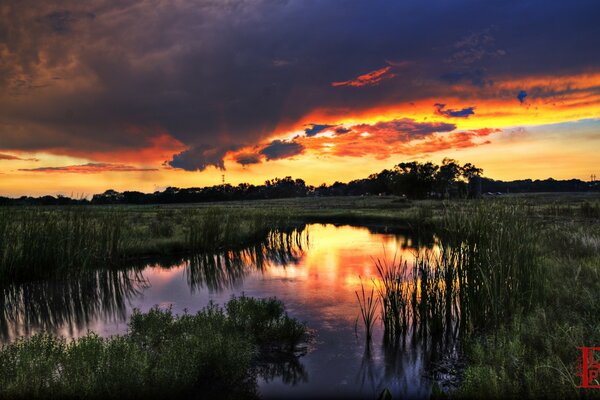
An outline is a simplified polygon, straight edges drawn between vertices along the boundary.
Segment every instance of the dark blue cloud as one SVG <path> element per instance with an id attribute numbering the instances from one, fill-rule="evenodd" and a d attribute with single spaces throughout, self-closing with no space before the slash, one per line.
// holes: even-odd
<path id="1" fill-rule="evenodd" d="M 190 171 L 202 171 L 211 166 L 215 167 L 222 170 L 225 170 L 224 161 L 223 159 L 226 153 L 235 149 L 235 147 L 213 147 L 206 145 L 199 145 L 174 155 L 173 155 L 172 160 L 165 162 L 165 164 L 174 168 Z"/>
<path id="2" fill-rule="evenodd" d="M 523 104 L 525 100 L 525 99 L 528 95 L 526 91 L 522 90 L 520 90 L 516 97 L 522 105 Z"/>
<path id="3" fill-rule="evenodd" d="M 436 114 L 441 115 L 452 118 L 467 118 L 470 116 L 475 114 L 475 107 L 473 106 L 457 110 L 451 109 L 445 109 L 446 104 L 438 103 L 434 104 Z"/>
<path id="4" fill-rule="evenodd" d="M 237 156 L 236 155 L 235 161 L 240 164 L 244 166 L 253 164 L 257 164 L 261 162 L 261 157 L 259 154 L 249 153 L 245 153 Z"/>
<path id="5" fill-rule="evenodd" d="M 268 145 L 263 148 L 259 153 L 263 155 L 269 160 L 274 160 L 292 157 L 296 155 L 301 154 L 304 150 L 304 146 L 300 144 L 293 141 L 289 142 L 278 140 L 274 140 Z"/>
<path id="6" fill-rule="evenodd" d="M 340 126 L 335 129 L 335 133 L 339 135 L 348 133 L 352 131 L 350 128 L 346 128 L 342 126 Z"/>
<path id="7" fill-rule="evenodd" d="M 314 136 L 323 131 L 334 126 L 335 125 L 319 124 L 311 124 L 310 128 L 305 129 L 305 132 L 306 136 L 310 137 Z"/>

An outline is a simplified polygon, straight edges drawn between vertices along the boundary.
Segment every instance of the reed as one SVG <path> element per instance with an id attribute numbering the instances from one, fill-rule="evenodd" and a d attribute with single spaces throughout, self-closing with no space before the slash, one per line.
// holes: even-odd
<path id="1" fill-rule="evenodd" d="M 411 294 L 411 290 L 409 282 L 410 276 L 406 274 L 408 271 L 407 262 L 401 259 L 396 263 L 396 256 L 389 264 L 385 258 L 375 260 L 375 264 L 379 279 L 379 283 L 377 290 L 381 304 L 381 320 L 383 321 L 385 337 L 390 339 L 405 332 L 409 324 L 410 314 Z"/>
<path id="2" fill-rule="evenodd" d="M 436 249 L 426 249 L 415 255 L 409 266 L 408 260 L 374 260 L 380 284 L 377 291 L 381 306 L 381 316 L 386 340 L 396 339 L 410 333 L 417 334 L 421 337 L 455 336 L 459 333 L 468 333 L 474 330 L 493 329 L 508 321 L 518 311 L 530 309 L 542 300 L 545 286 L 541 266 L 536 226 L 527 217 L 527 208 L 511 204 L 489 203 L 484 206 L 476 203 L 469 212 L 463 208 L 446 209 L 443 215 L 438 243 Z"/>
<path id="3" fill-rule="evenodd" d="M 375 291 L 374 287 L 371 287 L 371 292 L 367 295 L 361 278 L 361 290 L 359 296 L 359 291 L 355 291 L 356 296 L 360 307 L 360 315 L 362 319 L 363 323 L 365 327 L 366 341 L 369 342 L 371 341 L 372 337 L 373 326 L 376 320 L 377 309 L 379 304 L 379 299 L 375 297 Z"/>
<path id="4" fill-rule="evenodd" d="M 126 234 L 121 213 L 113 210 L 102 212 L 95 212 L 74 208 L 51 210 L 27 208 L 25 209 L 0 209 L 0 275 L 5 280 L 19 280 L 35 278 L 44 278 L 59 270 L 81 269 L 108 262 L 117 258 L 126 246 Z"/>

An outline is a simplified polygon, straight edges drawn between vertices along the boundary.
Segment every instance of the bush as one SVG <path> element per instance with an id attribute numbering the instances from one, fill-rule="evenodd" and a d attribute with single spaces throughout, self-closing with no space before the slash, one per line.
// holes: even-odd
<path id="1" fill-rule="evenodd" d="M 154 308 L 146 313 L 134 312 L 131 318 L 128 335 L 103 338 L 93 333 L 71 341 L 43 333 L 27 338 L 23 338 L 0 348 L 0 398 L 25 398 L 36 397 L 51 398 L 74 397 L 98 398 L 175 397 L 239 398 L 256 396 L 256 378 L 252 368 L 254 360 L 260 360 L 265 343 L 291 354 L 305 332 L 305 327 L 287 315 L 281 302 L 275 299 L 258 300 L 242 296 L 231 300 L 226 305 L 227 312 L 212 303 L 194 315 L 173 315 L 171 311 Z"/>

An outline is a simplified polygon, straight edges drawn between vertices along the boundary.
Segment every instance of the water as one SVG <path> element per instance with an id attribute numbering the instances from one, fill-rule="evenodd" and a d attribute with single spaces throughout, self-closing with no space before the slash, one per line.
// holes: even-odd
<path id="1" fill-rule="evenodd" d="M 383 346 L 381 323 L 376 324 L 372 345 L 367 349 L 361 324 L 355 324 L 359 311 L 355 291 L 360 289 L 360 276 L 366 283 L 377 276 L 373 257 L 403 257 L 410 260 L 419 247 L 432 246 L 433 241 L 419 243 L 407 233 L 389 233 L 386 227 L 371 228 L 312 224 L 295 235 L 276 238 L 250 249 L 218 255 L 207 255 L 136 266 L 126 270 L 89 273 L 63 280 L 4 287 L 0 300 L 0 341 L 6 342 L 23 335 L 29 335 L 43 329 L 68 337 L 76 337 L 92 330 L 104 336 L 126 333 L 128 317 L 134 308 L 146 311 L 154 306 L 171 307 L 175 313 L 194 312 L 212 301 L 222 305 L 233 295 L 244 294 L 255 297 L 277 297 L 283 301 L 290 315 L 306 323 L 316 334 L 309 351 L 296 362 L 278 366 L 259 378 L 259 391 L 263 397 L 288 397 L 305 398 L 310 396 L 375 398 L 386 387 L 395 397 L 430 397 L 431 381 L 427 376 L 428 366 L 432 357 L 440 357 L 427 341 L 409 337 L 393 346 Z"/>

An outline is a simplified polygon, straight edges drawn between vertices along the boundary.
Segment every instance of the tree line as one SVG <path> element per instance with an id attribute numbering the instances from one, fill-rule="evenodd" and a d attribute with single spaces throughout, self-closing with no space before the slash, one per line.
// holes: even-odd
<path id="1" fill-rule="evenodd" d="M 50 196 L 32 197 L 24 196 L 17 198 L 0 197 L 0 205 L 62 205 L 85 204 L 162 204 L 225 201 L 269 199 L 301 197 L 392 195 L 402 196 L 411 199 L 423 199 L 430 198 L 439 199 L 476 197 L 490 193 L 495 195 L 501 193 L 592 191 L 600 191 L 599 182 L 585 182 L 577 179 L 565 180 L 555 180 L 551 178 L 544 180 L 532 180 L 500 181 L 482 177 L 483 170 L 470 163 L 461 165 L 456 160 L 445 158 L 440 165 L 429 162 L 402 162 L 393 167 L 371 175 L 366 178 L 354 180 L 346 183 L 336 182 L 330 185 L 324 184 L 317 186 L 307 185 L 304 180 L 287 177 L 267 180 L 262 186 L 242 182 L 236 186 L 225 184 L 206 187 L 179 188 L 169 187 L 162 191 L 147 193 L 136 191 L 127 191 L 119 192 L 111 189 L 100 194 L 96 194 L 89 200 L 85 198 L 72 198 L 65 196 Z"/>

